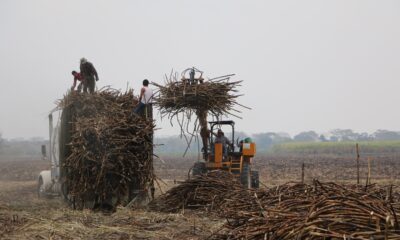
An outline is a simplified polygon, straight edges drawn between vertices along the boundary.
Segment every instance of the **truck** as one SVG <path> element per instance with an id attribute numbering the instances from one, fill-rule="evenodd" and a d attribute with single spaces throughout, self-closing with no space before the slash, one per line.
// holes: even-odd
<path id="1" fill-rule="evenodd" d="M 74 117 L 75 106 L 73 106 L 53 109 L 48 116 L 49 140 L 48 146 L 42 146 L 42 158 L 50 162 L 50 169 L 44 170 L 39 173 L 37 180 L 37 193 L 40 198 L 60 196 L 66 202 L 74 208 L 86 208 L 93 209 L 98 207 L 100 201 L 102 205 L 99 208 L 115 208 L 118 204 L 125 205 L 134 203 L 140 204 L 145 200 L 150 200 L 149 193 L 154 194 L 154 183 L 150 176 L 139 183 L 136 176 L 130 176 L 123 179 L 124 191 L 118 191 L 106 192 L 107 196 L 101 199 L 104 195 L 100 196 L 97 190 L 85 192 L 83 203 L 77 207 L 75 199 L 76 192 L 71 192 L 71 188 L 68 184 L 71 174 L 71 167 L 67 170 L 65 166 L 66 161 L 72 153 L 71 140 L 71 134 L 74 130 L 74 125 L 72 124 Z M 124 104 L 134 104 L 129 94 L 123 95 L 113 93 L 105 97 L 106 101 L 110 101 L 110 95 L 115 96 L 117 102 L 121 103 L 121 98 Z M 121 179 L 114 176 L 120 176 L 119 171 L 111 174 L 107 173 L 105 176 L 107 181 L 114 186 L 121 186 Z M 79 107 L 86 104 L 90 107 L 94 107 L 92 99 L 87 100 L 86 96 L 81 96 L 77 99 L 83 99 L 82 102 L 78 102 Z M 146 150 L 151 144 L 151 151 L 148 158 L 151 164 L 148 171 L 152 171 L 152 131 L 149 144 L 147 141 Z M 107 113 L 95 118 L 96 119 L 101 119 L 111 114 Z M 138 120 L 130 120 L 130 124 L 135 125 Z M 90 143 L 91 145 L 96 144 L 103 144 L 96 141 Z M 140 173 L 146 170 L 135 169 L 135 171 Z M 110 147 L 106 152 L 112 152 L 113 146 Z M 133 146 L 139 148 L 144 147 L 140 144 Z M 126 163 L 133 160 L 124 158 Z M 123 149 L 125 147 L 117 145 L 116 147 L 120 147 Z M 151 119 L 149 124 L 153 124 Z M 106 207 L 104 207 L 104 202 L 106 202 Z M 121 110 L 117 109 L 118 113 Z"/>

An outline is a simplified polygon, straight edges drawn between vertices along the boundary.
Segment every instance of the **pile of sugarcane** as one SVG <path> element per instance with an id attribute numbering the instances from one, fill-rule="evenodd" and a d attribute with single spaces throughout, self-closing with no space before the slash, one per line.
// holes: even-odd
<path id="1" fill-rule="evenodd" d="M 181 184 L 171 189 L 149 204 L 149 209 L 166 212 L 177 212 L 186 209 L 201 209 L 207 211 L 218 210 L 221 203 L 224 203 L 225 195 L 231 192 L 241 191 L 243 189 L 241 184 L 233 175 L 226 171 L 211 171 L 206 174 L 187 180 Z"/>
<path id="2" fill-rule="evenodd" d="M 240 112 L 234 108 L 237 105 L 242 106 L 235 101 L 239 96 L 237 88 L 242 81 L 230 81 L 230 78 L 233 74 L 207 80 L 201 83 L 199 82 L 191 83 L 184 79 L 178 79 L 177 74 L 175 74 L 166 79 L 165 84 L 161 85 L 156 83 L 151 83 L 159 88 L 158 95 L 154 97 L 154 102 L 159 108 L 162 115 L 171 119 L 181 113 L 191 115 L 191 113 L 196 113 L 196 111 L 205 111 L 210 113 L 215 116 L 225 115 L 228 114 L 236 116 L 233 112 Z"/>
<path id="3" fill-rule="evenodd" d="M 70 93 L 57 104 L 62 109 L 60 139 L 60 155 L 61 177 L 63 185 L 62 190 L 65 196 L 77 208 L 87 207 L 92 208 L 105 206 L 114 207 L 120 203 L 126 203 L 139 191 L 147 188 L 154 178 L 152 157 L 153 153 L 153 143 L 152 143 L 154 124 L 152 120 L 133 114 L 132 110 L 138 102 L 137 98 L 133 96 L 132 89 L 123 93 L 110 89 L 106 89 L 92 94 L 79 94 L 74 92 Z"/>
<path id="4" fill-rule="evenodd" d="M 400 229 L 398 216 L 400 215 L 400 195 L 396 186 L 360 185 L 341 185 L 333 183 L 322 183 L 316 180 L 312 184 L 290 183 L 268 189 L 244 189 L 233 176 L 226 172 L 216 171 L 186 181 L 172 189 L 150 204 L 150 208 L 156 210 L 174 212 L 187 208 L 214 212 L 227 220 L 222 229 L 209 238 L 216 239 L 316 239 L 400 239 Z"/>
<path id="5" fill-rule="evenodd" d="M 315 181 L 312 185 L 300 184 L 288 184 L 267 190 L 250 191 L 246 194 L 227 196 L 228 200 L 221 206 L 223 215 L 228 220 L 224 227 L 223 231 L 213 236 L 214 239 L 347 239 L 400 239 L 400 229 L 398 219 L 400 213 L 399 198 L 399 193 L 392 193 L 392 187 L 380 187 L 372 185 L 366 187 L 337 185 L 333 183 L 322 183 Z"/>

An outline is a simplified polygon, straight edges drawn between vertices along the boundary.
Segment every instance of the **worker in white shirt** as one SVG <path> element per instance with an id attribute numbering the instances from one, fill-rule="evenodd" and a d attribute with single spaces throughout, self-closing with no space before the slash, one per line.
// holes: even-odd
<path id="1" fill-rule="evenodd" d="M 134 113 L 139 114 L 147 118 L 152 118 L 152 108 L 153 90 L 148 87 L 149 83 L 149 82 L 146 78 L 144 81 L 143 79 L 143 86 L 141 90 L 138 103 L 133 111 Z"/>

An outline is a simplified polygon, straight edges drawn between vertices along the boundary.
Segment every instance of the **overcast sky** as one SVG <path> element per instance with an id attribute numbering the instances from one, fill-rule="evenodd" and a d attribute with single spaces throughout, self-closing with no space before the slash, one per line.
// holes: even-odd
<path id="1" fill-rule="evenodd" d="M 207 0 L 198 1 L 180 0 L 139 1 L 63 0 L 0 0 L 0 130 L 5 138 L 47 136 L 47 114 L 55 106 L 54 101 L 62 97 L 72 83 L 71 71 L 79 68 L 79 58 L 86 57 L 97 68 L 100 79 L 98 86 L 110 85 L 115 88 L 125 89 L 127 84 L 138 90 L 144 77 L 162 84 L 164 74 L 174 69 L 180 71 L 188 67 L 195 66 L 204 71 L 206 76 L 212 77 L 236 72 L 236 79 L 244 80 L 240 102 L 254 109 L 243 113 L 243 120 L 237 120 L 237 129 L 251 133 L 271 131 L 284 131 L 293 134 L 306 130 L 325 132 L 335 128 L 351 128 L 355 130 L 372 132 L 378 129 L 400 130 L 400 1 L 368 0 L 303 1 Z M 178 129 L 170 127 L 169 122 L 156 121 L 160 128 L 159 135 L 178 135 Z"/>

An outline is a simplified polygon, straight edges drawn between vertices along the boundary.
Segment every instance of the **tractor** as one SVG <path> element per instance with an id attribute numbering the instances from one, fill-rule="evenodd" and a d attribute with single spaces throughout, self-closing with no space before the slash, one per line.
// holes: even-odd
<path id="1" fill-rule="evenodd" d="M 259 176 L 258 171 L 252 170 L 252 164 L 256 151 L 256 145 L 249 137 L 241 141 L 236 140 L 236 147 L 235 144 L 235 122 L 231 120 L 227 120 L 225 121 L 212 121 L 208 122 L 210 127 L 210 132 L 208 140 L 208 144 L 204 144 L 203 149 L 203 161 L 196 162 L 189 172 L 194 176 L 206 173 L 207 171 L 218 170 L 223 170 L 228 171 L 238 178 L 243 185 L 247 188 L 259 188 Z M 231 134 L 231 139 L 226 146 L 216 141 L 217 135 L 216 131 L 230 126 Z"/>

